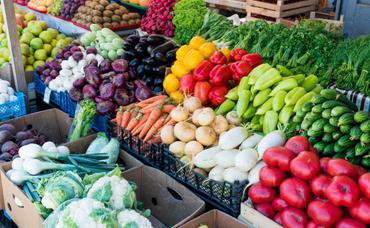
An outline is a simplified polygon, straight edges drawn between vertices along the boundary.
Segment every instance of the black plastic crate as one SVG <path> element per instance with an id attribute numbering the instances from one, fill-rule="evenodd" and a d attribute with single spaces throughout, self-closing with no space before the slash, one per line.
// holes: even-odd
<path id="1" fill-rule="evenodd" d="M 164 163 L 164 172 L 191 189 L 201 197 L 205 202 L 210 204 L 214 207 L 218 209 L 222 210 L 236 217 L 240 214 L 240 204 L 246 197 L 245 195 L 243 199 L 243 192 L 245 188 L 248 183 L 248 181 L 241 182 L 237 181 L 233 183 L 226 182 L 220 182 L 208 179 L 207 177 L 199 173 L 192 170 L 185 164 L 176 157 L 171 153 L 169 152 L 168 147 L 163 146 L 162 150 L 165 156 Z"/>

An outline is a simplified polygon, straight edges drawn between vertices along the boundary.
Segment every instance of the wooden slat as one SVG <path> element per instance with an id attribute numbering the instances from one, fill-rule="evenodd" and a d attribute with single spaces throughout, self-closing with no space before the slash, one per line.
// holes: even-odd
<path id="1" fill-rule="evenodd" d="M 246 7 L 246 3 L 245 1 L 229 0 L 206 0 L 205 2 L 209 4 L 212 4 L 224 6 L 239 9 L 243 9 L 243 11 Z"/>
<path id="2" fill-rule="evenodd" d="M 261 15 L 275 18 L 279 18 L 280 16 L 280 11 L 271 10 L 257 7 L 255 7 L 247 5 L 246 10 L 248 12 Z"/>
<path id="3" fill-rule="evenodd" d="M 278 11 L 282 11 L 292 9 L 308 6 L 315 5 L 317 4 L 317 0 L 304 0 L 297 2 L 288 3 L 284 3 L 284 1 L 279 1 L 276 3 L 272 3 L 264 2 L 256 0 L 247 0 L 247 4 L 251 6 Z"/>
<path id="4" fill-rule="evenodd" d="M 254 6 L 263 8 L 273 10 L 279 10 L 280 8 L 281 7 L 276 4 L 271 3 L 256 1 L 258 0 L 247 0 L 247 4 L 250 6 Z"/>
<path id="5" fill-rule="evenodd" d="M 285 11 L 286 10 L 299 8 L 307 6 L 316 6 L 317 1 L 315 0 L 305 0 L 307 1 L 296 2 L 282 5 L 281 8 L 282 11 Z"/>
<path id="6" fill-rule="evenodd" d="M 304 13 L 310 12 L 315 10 L 316 6 L 307 6 L 309 7 L 305 7 L 291 10 L 281 12 L 279 17 L 281 17 L 282 18 L 291 16 L 299 14 Z"/>

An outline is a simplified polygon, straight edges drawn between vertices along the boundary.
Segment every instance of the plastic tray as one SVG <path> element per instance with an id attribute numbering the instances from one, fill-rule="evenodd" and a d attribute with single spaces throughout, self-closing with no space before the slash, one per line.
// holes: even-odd
<path id="1" fill-rule="evenodd" d="M 240 205 L 243 200 L 243 192 L 248 182 L 248 181 L 241 182 L 237 181 L 233 183 L 226 182 L 220 182 L 208 179 L 203 175 L 192 170 L 181 161 L 169 152 L 168 148 L 163 146 L 162 150 L 164 155 L 164 172 L 171 176 L 188 187 L 192 189 L 203 199 L 208 203 L 212 205 L 216 208 L 224 211 L 236 217 L 240 214 Z"/>
<path id="2" fill-rule="evenodd" d="M 16 92 L 15 95 L 17 98 L 17 100 L 15 101 L 11 101 L 0 105 L 0 119 L 1 121 L 12 118 L 22 116 L 26 114 L 25 97 L 25 95 L 24 94 L 20 92 Z"/>
<path id="3" fill-rule="evenodd" d="M 140 26 L 140 24 L 130 24 L 132 25 L 127 25 L 117 26 L 110 28 L 109 29 L 113 31 L 120 31 L 130 29 L 139 28 Z M 89 27 L 75 22 L 70 22 L 72 23 L 76 26 L 84 29 L 90 31 L 90 28 Z"/>

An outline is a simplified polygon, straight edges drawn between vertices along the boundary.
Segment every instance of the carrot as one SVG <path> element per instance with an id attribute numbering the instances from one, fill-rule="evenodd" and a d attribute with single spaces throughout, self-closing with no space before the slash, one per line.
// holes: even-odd
<path id="1" fill-rule="evenodd" d="M 158 100 L 154 102 L 150 104 L 149 104 L 139 110 L 142 111 L 147 109 L 151 109 L 159 105 L 162 105 L 166 102 L 163 100 Z"/>
<path id="2" fill-rule="evenodd" d="M 153 126 L 152 125 L 145 137 L 144 140 L 145 141 L 146 141 L 153 137 L 152 136 L 158 132 L 159 128 L 161 128 L 162 127 L 164 123 L 165 117 L 162 117 L 158 119 Z"/>
<path id="3" fill-rule="evenodd" d="M 130 111 L 127 110 L 125 111 L 124 112 L 121 119 L 121 123 L 118 125 L 121 126 L 122 128 L 126 128 L 131 116 L 131 115 Z"/>
<path id="4" fill-rule="evenodd" d="M 146 142 L 152 144 L 161 142 L 161 140 L 160 136 L 155 136 L 157 137 L 154 137 L 151 139 Z"/>
<path id="5" fill-rule="evenodd" d="M 142 117 L 142 115 L 140 112 L 138 115 L 130 120 L 126 128 L 127 131 L 131 131 L 139 122 L 139 121 Z"/>
<path id="6" fill-rule="evenodd" d="M 121 106 L 117 112 L 116 111 L 116 115 L 115 119 L 114 119 L 118 126 L 120 126 L 122 120 L 123 112 L 122 108 Z"/>
<path id="7" fill-rule="evenodd" d="M 175 106 L 170 104 L 166 105 L 163 105 L 162 112 L 169 113 L 175 108 Z"/>
<path id="8" fill-rule="evenodd" d="M 143 107 L 158 100 L 163 100 L 165 101 L 167 97 L 166 95 L 157 95 L 159 96 L 155 96 L 139 102 L 140 103 L 135 104 L 138 105 L 136 106 Z"/>
<path id="9" fill-rule="evenodd" d="M 172 119 L 169 119 L 166 123 L 165 121 L 165 125 L 173 125 L 177 122 L 175 121 L 171 118 Z"/>
<path id="10" fill-rule="evenodd" d="M 139 134 L 145 124 L 145 123 L 147 120 L 149 116 L 149 114 L 145 114 L 138 124 L 133 128 L 131 132 L 132 132 L 133 135 L 135 135 Z"/>
<path id="11" fill-rule="evenodd" d="M 157 107 L 157 108 L 154 109 L 150 114 L 147 121 L 146 122 L 144 127 L 141 132 L 140 131 L 139 137 L 142 138 L 146 135 L 152 125 L 156 124 L 155 123 L 161 115 L 162 114 L 161 109 Z"/>

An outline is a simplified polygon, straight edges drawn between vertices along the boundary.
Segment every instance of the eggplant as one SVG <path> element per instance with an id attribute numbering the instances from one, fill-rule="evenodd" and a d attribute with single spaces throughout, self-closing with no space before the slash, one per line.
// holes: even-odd
<path id="1" fill-rule="evenodd" d="M 140 63 L 140 59 L 138 58 L 136 58 L 134 59 L 129 62 L 129 66 L 132 67 L 137 67 Z"/>
<path id="2" fill-rule="evenodd" d="M 146 36 L 142 37 L 139 39 L 139 43 L 146 45 L 147 45 L 148 41 L 147 43 L 147 38 L 149 37 L 144 37 Z"/>
<path id="3" fill-rule="evenodd" d="M 136 45 L 135 46 L 135 52 L 138 54 L 136 55 L 143 56 L 146 54 L 146 50 L 147 46 L 141 43 L 140 43 Z"/>
<path id="4" fill-rule="evenodd" d="M 126 51 L 124 54 L 125 58 L 123 59 L 130 60 L 131 60 L 135 58 L 136 56 L 135 51 L 133 50 L 129 50 L 131 51 Z"/>
<path id="5" fill-rule="evenodd" d="M 135 44 L 139 42 L 140 38 L 140 36 L 136 35 L 131 35 L 127 37 L 126 41 L 131 44 Z"/>
<path id="6" fill-rule="evenodd" d="M 161 65 L 163 66 L 155 67 L 153 69 L 153 73 L 155 73 L 155 74 L 160 76 L 164 76 L 166 71 L 166 67 L 165 65 Z"/>
<path id="7" fill-rule="evenodd" d="M 145 72 L 147 73 L 151 73 L 152 71 L 152 69 L 153 67 L 147 64 L 145 64 L 144 67 Z"/>
<path id="8" fill-rule="evenodd" d="M 167 52 L 166 55 L 167 59 L 170 60 L 175 60 L 176 58 L 176 53 L 178 49 L 179 48 L 174 48 L 176 49 L 173 49 Z"/>
<path id="9" fill-rule="evenodd" d="M 151 66 L 158 66 L 161 64 L 159 63 L 153 58 L 149 57 L 150 58 L 146 58 L 142 60 L 142 62 Z"/>
<path id="10" fill-rule="evenodd" d="M 153 50 L 150 54 L 151 54 L 151 56 L 155 55 L 156 52 L 161 52 L 159 53 L 165 54 L 166 52 L 175 48 L 175 46 L 172 41 L 169 41 L 159 46 L 154 49 Z"/>
<path id="11" fill-rule="evenodd" d="M 156 52 L 153 57 L 156 61 L 163 63 L 166 63 L 167 62 L 167 58 L 166 55 L 163 54 L 159 52 Z"/>
<path id="12" fill-rule="evenodd" d="M 126 52 L 127 51 L 133 50 L 133 47 L 137 44 L 133 45 L 129 43 L 125 43 L 123 46 L 123 48 Z"/>
<path id="13" fill-rule="evenodd" d="M 157 94 L 161 93 L 163 90 L 162 86 L 156 86 L 153 88 L 153 92 Z"/>
<path id="14" fill-rule="evenodd" d="M 147 42 L 152 45 L 158 45 L 163 43 L 166 42 L 166 39 L 163 37 L 159 35 L 153 34 L 154 35 L 150 35 L 147 39 Z"/>
<path id="15" fill-rule="evenodd" d="M 154 45 L 149 45 L 147 48 L 147 52 L 150 53 L 152 52 L 155 47 Z"/>
<path id="16" fill-rule="evenodd" d="M 154 85 L 158 86 L 162 85 L 164 79 L 161 77 L 155 77 L 154 84 Z"/>
<path id="17" fill-rule="evenodd" d="M 137 75 L 142 76 L 145 72 L 145 65 L 141 64 L 138 66 L 137 65 L 136 71 Z"/>
<path id="18" fill-rule="evenodd" d="M 154 77 L 153 77 L 150 75 L 144 75 L 142 79 L 141 79 L 147 86 L 151 86 L 154 85 L 154 79 L 155 81 Z"/>

